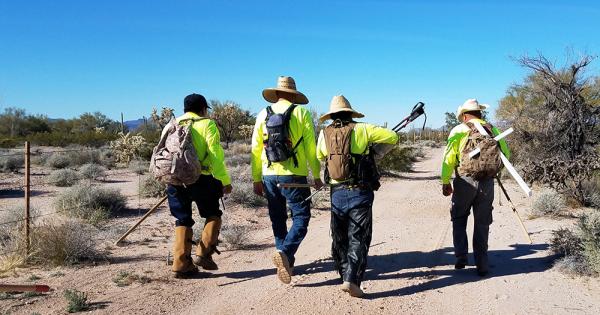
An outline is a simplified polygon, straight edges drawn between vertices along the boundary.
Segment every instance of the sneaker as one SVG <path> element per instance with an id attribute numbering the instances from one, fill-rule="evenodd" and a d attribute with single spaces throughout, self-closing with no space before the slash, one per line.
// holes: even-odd
<path id="1" fill-rule="evenodd" d="M 455 269 L 464 269 L 468 263 L 468 259 L 467 256 L 458 256 L 455 265 Z"/>
<path id="2" fill-rule="evenodd" d="M 350 296 L 359 298 L 364 296 L 364 293 L 360 287 L 356 284 L 346 281 L 344 281 L 341 287 L 342 291 L 349 293 Z"/>
<path id="3" fill-rule="evenodd" d="M 280 281 L 288 285 L 291 281 L 292 273 L 293 273 L 288 260 L 287 255 L 283 252 L 278 250 L 272 255 L 272 260 L 277 269 L 277 275 Z"/>

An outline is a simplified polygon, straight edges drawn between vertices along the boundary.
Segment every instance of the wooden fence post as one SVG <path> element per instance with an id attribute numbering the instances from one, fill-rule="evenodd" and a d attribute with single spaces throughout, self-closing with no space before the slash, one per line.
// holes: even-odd
<path id="1" fill-rule="evenodd" d="M 28 255 L 30 251 L 30 242 L 31 244 L 30 237 L 30 145 L 29 141 L 25 141 L 25 155 L 24 159 L 25 169 L 25 200 L 25 229 L 26 247 L 26 251 Z"/>

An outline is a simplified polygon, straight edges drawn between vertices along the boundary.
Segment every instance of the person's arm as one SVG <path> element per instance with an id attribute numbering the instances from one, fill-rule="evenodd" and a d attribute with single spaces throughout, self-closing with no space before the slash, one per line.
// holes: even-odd
<path id="1" fill-rule="evenodd" d="M 303 126 L 303 142 L 305 157 L 311 170 L 313 177 L 315 181 L 320 180 L 320 170 L 321 166 L 316 154 L 316 145 L 314 129 L 313 121 L 310 112 L 307 110 L 303 110 L 300 122 Z"/>
<path id="2" fill-rule="evenodd" d="M 458 153 L 460 141 L 463 135 L 461 133 L 451 134 L 448 139 L 447 145 L 444 153 L 442 167 L 441 178 L 442 184 L 450 184 L 450 180 L 458 162 Z"/>
<path id="3" fill-rule="evenodd" d="M 397 144 L 399 140 L 399 137 L 397 133 L 389 129 L 373 125 L 368 124 L 366 125 L 367 129 L 368 141 L 369 143 L 388 144 Z"/>
<path id="4" fill-rule="evenodd" d="M 511 155 L 511 153 L 506 142 L 504 138 L 500 140 L 499 139 L 499 143 L 501 151 L 503 152 L 507 159 L 510 159 Z M 495 126 L 494 128 L 493 126 L 492 131 L 494 134 L 494 136 L 496 136 L 500 134 L 500 132 Z"/>
<path id="5" fill-rule="evenodd" d="M 262 155 L 264 147 L 263 140 L 264 142 L 263 135 L 262 126 L 264 119 L 262 112 L 257 116 L 252 136 L 251 145 L 251 162 L 252 178 L 254 183 L 262 182 Z"/>
<path id="6" fill-rule="evenodd" d="M 206 159 L 209 161 L 212 168 L 212 175 L 221 182 L 223 186 L 227 186 L 231 184 L 231 180 L 225 165 L 224 152 L 220 142 L 220 135 L 219 131 L 215 122 L 209 119 L 206 132 L 207 154 Z"/>
<path id="7" fill-rule="evenodd" d="M 327 150 L 325 141 L 324 137 L 324 133 L 322 129 L 321 131 L 318 138 L 316 150 L 317 159 L 324 161 L 327 157 Z"/>

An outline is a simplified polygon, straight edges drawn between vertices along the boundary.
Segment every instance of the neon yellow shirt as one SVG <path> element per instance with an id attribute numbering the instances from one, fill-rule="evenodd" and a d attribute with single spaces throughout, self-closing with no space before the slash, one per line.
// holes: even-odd
<path id="1" fill-rule="evenodd" d="M 291 114 L 289 125 L 290 139 L 294 147 L 302 137 L 302 142 L 297 147 L 295 151 L 298 163 L 297 168 L 294 164 L 293 158 L 283 162 L 274 162 L 269 165 L 264 148 L 264 140 L 268 138 L 265 123 L 267 115 L 266 109 L 264 109 L 258 114 L 252 136 L 252 148 L 251 157 L 252 177 L 254 182 L 262 182 L 262 175 L 290 175 L 307 176 L 310 168 L 312 175 L 315 179 L 320 179 L 320 164 L 315 155 L 316 145 L 313 121 L 310 113 L 304 106 L 297 106 Z M 281 100 L 271 106 L 275 113 L 284 113 L 292 104 L 285 100 Z"/>
<path id="2" fill-rule="evenodd" d="M 443 184 L 449 184 L 453 173 L 459 165 L 461 152 L 462 152 L 467 142 L 470 129 L 466 124 L 462 123 L 452 129 L 449 135 L 446 149 L 445 149 L 442 166 L 441 180 Z M 510 158 L 510 151 L 504 139 L 499 140 L 501 150 L 507 158 Z M 499 130 L 493 126 L 492 131 L 495 136 L 500 134 Z M 472 121 L 477 121 L 483 125 L 487 123 L 480 119 L 472 119 Z"/>
<path id="3" fill-rule="evenodd" d="M 192 141 L 202 166 L 202 174 L 207 175 L 212 175 L 224 185 L 231 185 L 231 180 L 225 165 L 224 152 L 220 142 L 220 134 L 216 124 L 213 120 L 206 118 L 194 123 L 192 127 Z M 176 119 L 181 124 L 184 124 L 180 120 L 194 118 L 198 119 L 203 117 L 189 111 Z"/>
<path id="4" fill-rule="evenodd" d="M 368 146 L 375 143 L 388 144 L 397 144 L 399 139 L 398 135 L 391 130 L 370 124 L 364 123 L 356 123 L 350 137 L 350 149 L 352 154 L 365 154 L 369 153 Z M 324 131 L 321 131 L 317 143 L 317 158 L 323 161 L 327 159 L 328 155 L 327 147 L 325 141 Z M 338 181 L 332 179 L 330 182 L 335 183 Z"/>

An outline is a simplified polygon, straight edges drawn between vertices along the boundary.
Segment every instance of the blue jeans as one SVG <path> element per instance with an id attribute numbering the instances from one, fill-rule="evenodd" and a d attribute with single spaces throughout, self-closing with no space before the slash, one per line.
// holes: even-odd
<path id="1" fill-rule="evenodd" d="M 374 199 L 374 192 L 369 189 L 350 188 L 343 185 L 331 188 L 331 202 L 332 206 L 331 217 L 332 255 L 334 260 L 335 266 L 343 281 L 351 282 L 359 285 L 363 278 L 367 265 L 367 258 L 372 236 L 372 207 Z"/>
<path id="2" fill-rule="evenodd" d="M 272 224 L 272 228 L 275 240 L 275 245 L 277 249 L 284 252 L 288 258 L 291 265 L 293 265 L 295 260 L 294 256 L 300 244 L 306 235 L 309 222 L 311 216 L 310 207 L 310 201 L 305 201 L 310 195 L 310 188 L 279 188 L 276 184 L 283 183 L 297 183 L 306 184 L 308 179 L 304 176 L 296 176 L 286 175 L 282 176 L 270 175 L 268 176 L 263 176 L 263 182 L 265 194 L 268 201 L 269 214 Z M 291 211 L 292 221 L 291 229 L 287 230 L 288 205 Z"/>

